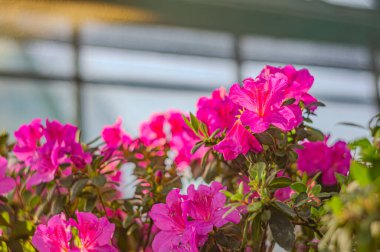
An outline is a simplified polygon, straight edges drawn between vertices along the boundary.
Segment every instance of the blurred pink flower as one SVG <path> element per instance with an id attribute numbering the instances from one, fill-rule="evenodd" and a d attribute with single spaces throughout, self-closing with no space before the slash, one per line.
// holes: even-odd
<path id="1" fill-rule="evenodd" d="M 144 122 L 140 125 L 140 138 L 144 145 L 149 146 L 160 146 L 161 144 L 166 142 L 166 134 L 164 131 L 164 126 L 166 119 L 166 115 L 164 114 L 156 113 L 152 115 L 148 121 Z"/>
<path id="2" fill-rule="evenodd" d="M 244 84 L 242 88 L 237 84 L 233 85 L 230 90 L 230 99 L 237 104 L 243 107 L 244 110 L 240 118 L 244 126 L 249 126 L 253 133 L 260 133 L 268 129 L 271 124 L 287 132 L 292 129 L 302 122 L 302 112 L 299 106 L 295 105 L 285 106 L 281 106 L 286 99 L 285 92 L 287 85 L 287 77 L 279 72 L 275 74 L 265 75 L 261 75 L 256 79 L 248 78 L 243 81 Z"/>
<path id="3" fill-rule="evenodd" d="M 221 142 L 214 146 L 215 150 L 223 154 L 225 160 L 232 160 L 238 157 L 239 153 L 244 155 L 248 153 L 248 151 L 260 152 L 263 150 L 261 145 L 258 140 L 254 137 L 252 133 L 247 130 L 242 124 L 240 120 L 237 120 L 232 128 L 227 133 L 225 137 Z"/>
<path id="4" fill-rule="evenodd" d="M 6 176 L 7 166 L 8 168 L 8 162 L 5 158 L 0 156 L 0 195 L 5 194 L 14 189 L 16 186 L 15 180 L 11 178 Z"/>
<path id="5" fill-rule="evenodd" d="M 183 203 L 187 196 L 180 195 L 180 189 L 174 189 L 169 192 L 166 198 L 166 203 L 154 204 L 149 214 L 155 224 L 161 231 L 157 233 L 152 244 L 152 247 L 155 252 L 178 251 L 190 251 L 194 252 L 198 251 L 196 237 L 196 233 L 194 227 L 190 226 L 184 211 L 183 210 Z"/>
<path id="6" fill-rule="evenodd" d="M 106 252 L 117 252 L 118 250 L 113 246 L 111 242 L 113 234 L 115 229 L 115 225 L 109 222 L 106 217 L 97 218 L 94 214 L 87 212 L 80 212 L 76 211 L 77 221 L 71 219 L 70 222 L 72 226 L 78 228 L 78 235 L 80 242 L 79 247 L 72 250 L 72 251 L 89 252 L 101 251 Z"/>
<path id="7" fill-rule="evenodd" d="M 99 219 L 91 213 L 81 212 L 76 211 L 77 220 L 71 219 L 68 221 L 63 213 L 54 216 L 48 221 L 47 225 L 42 224 L 38 225 L 32 240 L 32 244 L 38 251 L 43 252 L 94 252 L 98 251 L 109 252 L 115 252 L 119 251 L 111 244 L 112 236 L 116 225 L 110 223 L 105 217 Z M 72 236 L 72 227 L 78 228 L 79 247 L 73 246 Z"/>
<path id="8" fill-rule="evenodd" d="M 290 187 L 286 187 L 284 188 L 280 188 L 275 191 L 274 196 L 277 200 L 281 201 L 285 201 L 289 199 L 295 192 L 295 191 L 290 188 Z"/>
<path id="9" fill-rule="evenodd" d="M 41 124 L 41 119 L 35 119 L 29 124 L 25 124 L 20 127 L 14 134 L 16 141 L 13 151 L 15 155 L 19 160 L 24 161 L 26 165 L 30 166 L 36 161 L 37 157 L 37 150 L 40 140 L 43 135 L 43 127 Z"/>
<path id="10" fill-rule="evenodd" d="M 40 119 L 35 119 L 28 125 L 23 125 L 15 132 L 16 142 L 14 149 L 15 156 L 21 161 L 24 161 L 26 166 L 30 166 L 31 170 L 36 172 L 27 180 L 27 186 L 29 187 L 53 180 L 54 177 L 57 170 L 60 165 L 65 164 L 79 168 L 83 168 L 87 164 L 91 162 L 91 155 L 85 152 L 77 139 L 77 134 L 78 130 L 75 126 L 68 124 L 63 125 L 59 122 L 46 120 L 46 128 L 40 124 Z M 70 167 L 62 172 L 67 175 L 70 171 Z"/>
<path id="11" fill-rule="evenodd" d="M 297 150 L 297 152 L 299 157 L 297 163 L 298 170 L 305 172 L 310 176 L 314 175 L 319 172 L 321 173 L 322 184 L 329 186 L 337 183 L 335 173 L 338 173 L 347 176 L 350 167 L 351 155 L 350 151 L 346 143 L 342 141 L 337 141 L 334 145 L 330 146 L 327 145 L 328 136 L 324 141 L 312 142 L 305 142 L 301 145 L 305 148 Z"/>
<path id="12" fill-rule="evenodd" d="M 229 209 L 225 207 L 226 197 L 219 191 L 225 188 L 218 182 L 213 182 L 210 186 L 202 185 L 196 190 L 192 184 L 188 189 L 188 195 L 181 195 L 179 189 L 174 189 L 167 195 L 166 204 L 155 204 L 150 212 L 150 216 L 153 220 L 155 225 L 161 230 L 155 237 L 153 243 L 153 250 L 162 252 L 167 251 L 198 251 L 198 247 L 203 245 L 206 242 L 208 233 L 212 231 L 214 227 L 219 228 L 229 222 L 238 223 L 240 220 L 240 214 L 236 209 L 223 218 L 223 216 Z"/>
<path id="13" fill-rule="evenodd" d="M 237 105 L 231 101 L 227 94 L 225 89 L 222 87 L 217 89 L 212 92 L 211 98 L 207 97 L 202 97 L 198 99 L 197 106 L 197 111 L 196 115 L 198 119 L 207 125 L 210 134 L 219 129 L 223 130 L 226 129 L 230 129 L 233 125 L 236 119 L 236 117 L 239 113 L 239 109 Z"/>
<path id="14" fill-rule="evenodd" d="M 219 191 L 225 189 L 220 182 L 213 181 L 210 186 L 204 185 L 199 185 L 198 190 L 195 189 L 194 185 L 190 185 L 188 189 L 188 193 L 187 198 L 184 203 L 184 208 L 187 215 L 191 217 L 192 223 L 195 227 L 196 231 L 198 235 L 205 236 L 212 231 L 214 227 L 218 228 L 223 226 L 228 223 L 231 222 L 236 224 L 240 222 L 240 215 L 238 211 L 234 210 L 227 215 L 228 216 L 223 217 L 225 213 L 230 209 L 225 207 L 226 201 L 226 196 Z"/>
<path id="15" fill-rule="evenodd" d="M 296 105 L 302 100 L 306 106 L 308 106 L 313 103 L 317 102 L 317 99 L 308 93 L 314 82 L 314 78 L 307 69 L 296 70 L 292 65 L 288 65 L 284 67 L 279 67 L 267 66 L 262 70 L 261 75 L 266 75 L 270 74 L 281 73 L 285 75 L 288 80 L 288 84 L 285 90 L 285 95 L 287 99 L 292 98 L 296 99 Z M 309 108 L 314 111 L 316 108 L 314 105 Z"/>
<path id="16" fill-rule="evenodd" d="M 207 148 L 202 147 L 195 153 L 191 155 L 191 150 L 195 144 L 199 139 L 194 133 L 186 124 L 183 119 L 181 111 L 169 111 L 161 114 L 154 114 L 148 122 L 144 122 L 140 127 L 140 139 L 143 144 L 149 147 L 159 148 L 162 149 L 165 144 L 168 144 L 170 148 L 175 154 L 174 160 L 179 170 L 182 170 L 192 162 L 201 159 Z"/>
<path id="17" fill-rule="evenodd" d="M 63 213 L 54 216 L 48 221 L 47 225 L 42 224 L 38 225 L 36 230 L 33 236 L 32 241 L 33 246 L 40 252 L 66 252 L 71 251 L 70 246 L 70 241 L 72 236 L 70 224 L 66 219 L 65 215 Z"/>
<path id="18" fill-rule="evenodd" d="M 126 147 L 132 142 L 132 138 L 126 133 L 124 131 L 121 126 L 122 124 L 122 120 L 119 116 L 114 124 L 105 126 L 102 130 L 101 135 L 106 144 L 107 147 L 111 149 L 117 149 L 121 146 L 125 146 Z"/>

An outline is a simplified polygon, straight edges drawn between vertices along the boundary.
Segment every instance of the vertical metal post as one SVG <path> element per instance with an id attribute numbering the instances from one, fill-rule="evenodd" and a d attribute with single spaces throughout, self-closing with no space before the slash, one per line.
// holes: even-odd
<path id="1" fill-rule="evenodd" d="M 240 39 L 240 35 L 236 34 L 234 34 L 234 57 L 236 65 L 236 78 L 239 83 L 242 83 L 242 74 L 243 76 L 242 69 L 242 65 L 243 61 L 241 56 Z"/>
<path id="2" fill-rule="evenodd" d="M 82 87 L 82 81 L 81 77 L 80 60 L 80 27 L 78 23 L 74 23 L 73 26 L 72 47 L 73 45 L 73 58 L 74 74 L 73 78 L 75 94 L 75 106 L 76 108 L 75 113 L 75 117 L 76 125 L 81 129 L 83 129 L 83 116 L 82 118 L 83 114 Z"/>
<path id="3" fill-rule="evenodd" d="M 377 63 L 377 58 L 376 60 L 377 53 L 376 49 L 372 48 L 371 48 L 370 52 L 371 58 L 371 64 L 372 70 L 374 77 L 375 96 L 375 98 L 374 96 L 377 107 L 377 112 L 380 113 L 380 86 L 379 88 L 380 82 L 380 71 L 379 67 Z"/>

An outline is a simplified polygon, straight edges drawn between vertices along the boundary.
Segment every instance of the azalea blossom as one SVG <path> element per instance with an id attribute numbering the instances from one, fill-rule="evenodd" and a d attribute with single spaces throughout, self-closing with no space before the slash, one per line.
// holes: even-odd
<path id="1" fill-rule="evenodd" d="M 229 98 L 235 103 L 244 108 L 240 118 L 241 121 L 244 126 L 249 126 L 253 133 L 260 133 L 268 129 L 270 125 L 274 125 L 284 131 L 288 131 L 299 125 L 302 121 L 302 112 L 299 106 L 295 105 L 285 106 L 282 105 L 287 98 L 285 95 L 288 80 L 286 76 L 280 73 L 275 74 L 261 75 L 256 79 L 248 78 L 243 81 L 244 84 L 242 88 L 238 84 L 234 84 L 231 88 Z"/>
<path id="2" fill-rule="evenodd" d="M 85 152 L 77 139 L 78 128 L 69 124 L 64 125 L 57 121 L 52 121 L 46 120 L 46 126 L 41 125 L 40 119 L 35 119 L 28 125 L 22 125 L 15 133 L 16 143 L 14 148 L 14 152 L 16 156 L 20 161 L 24 161 L 25 165 L 30 167 L 30 169 L 35 173 L 28 179 L 27 184 L 28 187 L 53 180 L 58 167 L 63 164 L 67 164 L 79 168 L 83 168 L 91 162 L 91 155 Z M 67 169 L 61 172 L 68 174 L 71 169 Z"/>
<path id="3" fill-rule="evenodd" d="M 210 134 L 218 129 L 222 130 L 226 129 L 230 129 L 233 125 L 236 119 L 236 117 L 239 113 L 239 109 L 237 105 L 231 101 L 226 92 L 225 88 L 222 87 L 213 91 L 211 97 L 200 97 L 197 103 L 197 108 L 196 117 L 201 121 L 206 124 L 209 130 Z"/>
<path id="4" fill-rule="evenodd" d="M 171 151 L 175 152 L 174 160 L 179 170 L 183 170 L 192 162 L 196 160 L 200 160 L 205 152 L 205 148 L 201 148 L 195 153 L 191 155 L 191 150 L 195 144 L 199 139 L 185 123 L 182 117 L 182 113 L 178 111 L 170 111 L 160 114 L 154 114 L 149 121 L 142 123 L 140 127 L 140 139 L 144 145 L 155 148 L 164 146 L 165 144 L 169 144 Z"/>
<path id="5" fill-rule="evenodd" d="M 0 195 L 5 194 L 12 190 L 16 187 L 16 183 L 15 183 L 14 179 L 11 178 L 6 176 L 7 166 L 8 168 L 8 162 L 5 158 L 0 156 Z"/>
<path id="6" fill-rule="evenodd" d="M 287 78 L 288 82 L 287 86 L 285 90 L 285 95 L 287 99 L 294 98 L 297 105 L 301 100 L 307 107 L 313 103 L 317 102 L 317 99 L 308 93 L 314 82 L 314 78 L 307 69 L 303 69 L 297 70 L 291 65 L 287 65 L 283 67 L 279 67 L 267 66 L 262 70 L 261 75 L 266 75 L 271 74 L 280 73 L 284 74 Z M 316 107 L 315 106 L 311 106 L 310 109 L 315 111 Z"/>
<path id="7" fill-rule="evenodd" d="M 18 130 L 14 132 L 15 140 L 16 138 L 16 143 L 13 149 L 14 154 L 20 161 L 24 161 L 27 166 L 33 165 L 37 158 L 37 151 L 41 137 L 43 136 L 43 127 L 41 123 L 41 119 L 35 119 L 29 124 L 25 124 L 21 126 Z"/>
<path id="8" fill-rule="evenodd" d="M 327 143 L 328 137 L 326 137 L 324 141 L 310 142 L 305 142 L 301 145 L 305 148 L 297 150 L 298 155 L 297 166 L 300 171 L 312 176 L 321 171 L 322 184 L 327 185 L 333 185 L 337 183 L 335 173 L 338 173 L 347 176 L 350 166 L 351 154 L 349 149 L 346 143 L 342 141 L 338 141 L 330 147 Z"/>
<path id="9" fill-rule="evenodd" d="M 167 251 L 198 251 L 198 247 L 203 245 L 207 240 L 208 235 L 214 228 L 218 228 L 230 222 L 237 223 L 240 221 L 240 215 L 238 211 L 234 210 L 226 216 L 224 216 L 229 209 L 225 206 L 226 202 L 226 198 L 224 194 L 219 191 L 225 188 L 218 182 L 213 182 L 210 186 L 204 185 L 200 185 L 196 191 L 194 185 L 190 185 L 187 190 L 188 195 L 180 195 L 180 189 L 173 189 L 167 196 L 166 203 L 155 204 L 150 212 L 150 216 L 153 220 L 155 225 L 161 230 L 155 237 L 153 243 L 153 250 L 162 252 Z"/>
<path id="10" fill-rule="evenodd" d="M 227 132 L 225 138 L 221 142 L 214 146 L 215 150 L 223 154 L 225 160 L 232 160 L 236 158 L 240 154 L 246 155 L 249 151 L 260 152 L 263 150 L 261 145 L 258 140 L 254 137 L 252 133 L 243 126 L 240 120 L 237 120 L 231 130 Z"/>
<path id="11" fill-rule="evenodd" d="M 48 221 L 47 225 L 42 224 L 38 225 L 36 230 L 33 236 L 32 241 L 33 246 L 40 252 L 66 252 L 71 251 L 70 245 L 71 237 L 72 239 L 71 227 L 64 214 L 55 215 Z"/>
<path id="12" fill-rule="evenodd" d="M 174 189 L 169 192 L 166 198 L 166 203 L 154 204 L 149 214 L 155 224 L 161 231 L 155 235 L 152 245 L 154 252 L 179 251 L 189 251 L 194 252 L 198 251 L 197 238 L 195 228 L 189 224 L 183 208 L 183 203 L 186 198 L 186 196 L 181 195 L 179 189 Z"/>
<path id="13" fill-rule="evenodd" d="M 106 144 L 107 147 L 111 149 L 117 149 L 121 146 L 126 146 L 132 142 L 132 138 L 126 133 L 124 131 L 121 126 L 122 124 L 122 120 L 120 116 L 113 125 L 109 125 L 105 126 L 102 130 L 101 135 Z"/>
<path id="14" fill-rule="evenodd" d="M 240 213 L 236 210 L 231 211 L 227 216 L 224 216 L 229 209 L 230 208 L 225 207 L 226 201 L 226 196 L 219 191 L 225 189 L 221 183 L 214 181 L 210 186 L 204 185 L 199 185 L 198 190 L 195 189 L 194 185 L 189 185 L 187 199 L 184 204 L 184 208 L 186 209 L 186 213 L 193 219 L 193 224 L 196 228 L 197 234 L 202 235 L 206 235 L 212 231 L 214 227 L 218 228 L 223 226 L 228 223 L 231 222 L 236 224 L 240 222 Z"/>
<path id="15" fill-rule="evenodd" d="M 117 252 L 118 250 L 112 245 L 111 240 L 115 229 L 115 225 L 111 223 L 104 217 L 98 219 L 93 213 L 80 212 L 76 211 L 77 221 L 73 219 L 67 220 L 63 213 L 56 215 L 49 219 L 46 225 L 42 224 L 38 225 L 32 239 L 33 246 L 40 252 L 94 252 L 98 251 L 109 252 Z M 77 230 L 79 244 L 75 244 L 73 237 L 73 230 L 74 226 Z"/>
<path id="16" fill-rule="evenodd" d="M 118 250 L 112 245 L 111 240 L 115 229 L 115 225 L 109 222 L 106 217 L 97 218 L 94 214 L 86 212 L 80 212 L 76 211 L 77 221 L 72 220 L 70 221 L 73 227 L 77 228 L 80 242 L 79 246 L 72 251 L 89 252 L 101 251 L 108 252 L 117 252 Z"/>

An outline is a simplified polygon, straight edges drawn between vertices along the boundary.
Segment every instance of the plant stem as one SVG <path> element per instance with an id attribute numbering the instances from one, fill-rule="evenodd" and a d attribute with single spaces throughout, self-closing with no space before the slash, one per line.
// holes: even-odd
<path id="1" fill-rule="evenodd" d="M 267 236 L 266 238 L 268 226 L 269 223 L 267 222 L 265 225 L 265 227 L 263 232 L 262 241 L 261 239 L 260 250 L 258 251 L 263 252 L 267 251 L 266 250 L 266 243 L 265 245 L 266 240 Z"/>

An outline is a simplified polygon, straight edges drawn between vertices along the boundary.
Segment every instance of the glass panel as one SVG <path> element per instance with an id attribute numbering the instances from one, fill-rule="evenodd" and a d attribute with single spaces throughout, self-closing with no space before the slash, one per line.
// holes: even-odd
<path id="1" fill-rule="evenodd" d="M 27 80 L 0 78 L 0 129 L 5 129 L 9 132 L 16 130 L 21 124 L 28 122 L 35 118 L 42 118 L 57 119 L 63 122 L 69 122 L 74 123 L 75 111 L 73 97 L 74 91 L 73 87 L 70 83 L 56 82 L 38 82 Z"/>
<path id="2" fill-rule="evenodd" d="M 8 38 L 0 38 L 0 69 L 4 71 L 10 71 L 15 72 L 22 71 L 46 75 L 59 76 L 72 76 L 74 71 L 73 64 L 73 52 L 70 44 L 45 41 L 38 41 L 36 40 L 19 42 L 21 41 Z"/>
<path id="3" fill-rule="evenodd" d="M 131 81 L 155 83 L 163 83 L 167 85 L 197 87 L 209 87 L 210 89 L 221 85 L 226 85 L 232 83 L 236 80 L 236 66 L 233 60 L 216 59 L 201 57 L 176 55 L 172 54 L 163 54 L 151 52 L 140 52 L 128 50 L 114 49 L 87 46 L 83 48 L 83 56 L 81 64 L 83 71 L 84 78 L 91 82 L 91 80 L 116 81 Z"/>
<path id="4" fill-rule="evenodd" d="M 147 120 L 152 113 L 165 111 L 171 109 L 181 110 L 185 112 L 191 111 L 195 111 L 197 99 L 201 96 L 209 95 L 209 92 L 193 92 L 173 91 L 156 89 L 136 88 L 131 88 L 119 86 L 97 85 L 87 84 L 84 89 L 85 113 L 84 115 L 86 132 L 87 132 L 86 138 L 91 139 L 99 135 L 101 130 L 104 125 L 113 123 L 119 115 L 124 119 L 124 129 L 129 133 L 135 136 L 138 134 L 140 122 Z"/>
<path id="5" fill-rule="evenodd" d="M 97 45 L 101 45 L 109 47 L 143 50 L 172 53 L 221 57 L 233 57 L 234 51 L 233 36 L 228 33 L 190 29 L 175 27 L 168 27 L 156 25 L 121 25 L 98 23 L 91 23 L 83 27 L 82 39 L 84 44 Z"/>
<path id="6" fill-rule="evenodd" d="M 370 69 L 370 55 L 368 49 L 362 47 L 349 45 L 335 44 L 311 41 L 306 41 L 290 39 L 280 39 L 272 37 L 262 36 L 247 36 L 242 38 L 241 43 L 241 49 L 243 57 L 248 60 L 271 61 L 297 64 L 345 67 L 363 69 Z"/>

